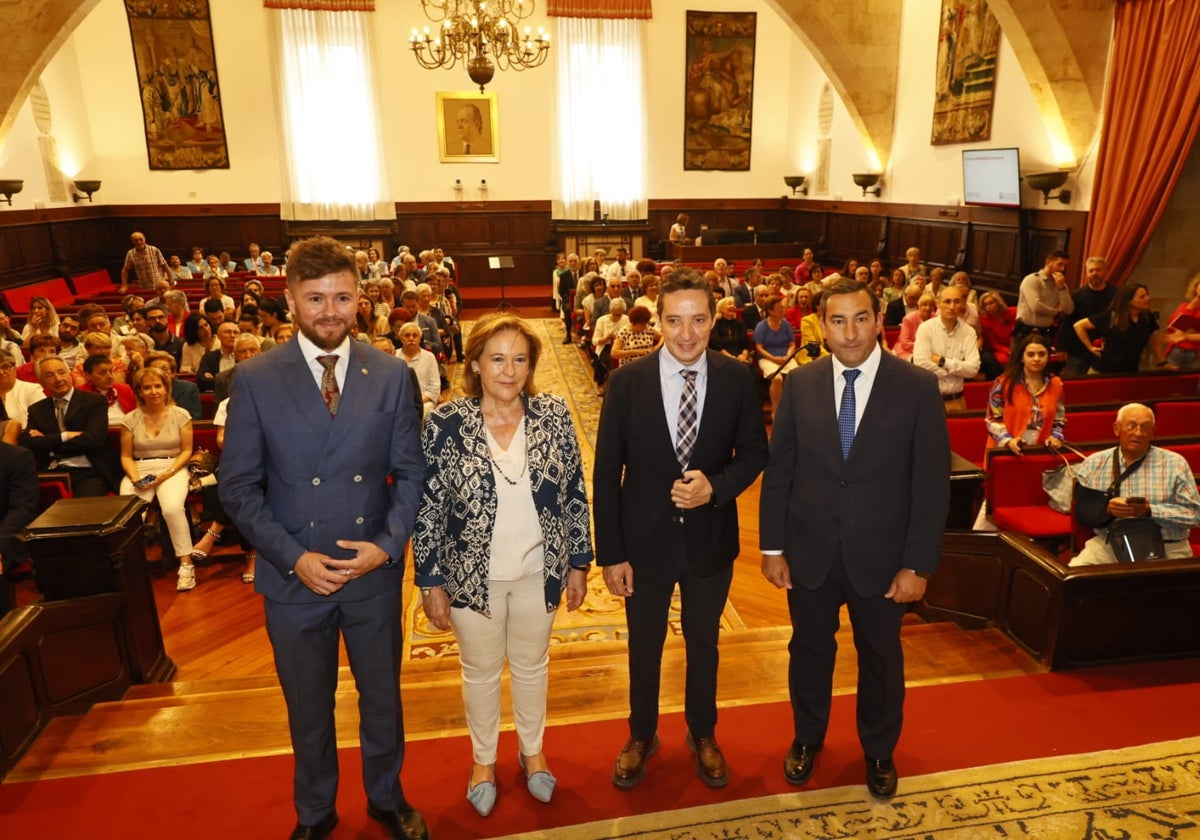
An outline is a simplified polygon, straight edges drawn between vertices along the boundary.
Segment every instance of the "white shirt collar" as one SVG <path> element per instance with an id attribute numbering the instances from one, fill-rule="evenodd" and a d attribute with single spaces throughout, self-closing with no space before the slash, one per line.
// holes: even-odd
<path id="1" fill-rule="evenodd" d="M 674 357 L 664 345 L 659 354 L 661 374 L 665 377 L 675 376 L 685 369 L 697 371 L 699 376 L 707 376 L 707 350 L 700 357 L 692 366 L 685 366 Z"/>
<path id="2" fill-rule="evenodd" d="M 869 379 L 873 379 L 877 372 L 882 355 L 882 351 L 877 341 L 875 346 L 867 358 L 857 369 Z M 832 359 L 834 371 L 834 377 L 835 381 L 842 377 L 847 367 L 834 355 Z"/>
<path id="3" fill-rule="evenodd" d="M 321 364 L 315 360 L 318 356 L 335 354 L 340 357 L 339 361 L 344 360 L 349 361 L 351 337 L 348 335 L 338 347 L 329 351 L 319 348 L 308 339 L 301 331 L 297 330 L 295 338 L 298 342 L 305 361 L 311 366 Z"/>

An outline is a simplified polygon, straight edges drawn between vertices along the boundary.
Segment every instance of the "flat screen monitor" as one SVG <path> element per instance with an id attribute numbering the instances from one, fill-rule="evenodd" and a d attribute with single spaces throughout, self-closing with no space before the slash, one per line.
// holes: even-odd
<path id="1" fill-rule="evenodd" d="M 998 149 L 964 150 L 962 154 L 964 204 L 1020 208 L 1020 184 L 1019 153 L 1017 148 L 1000 148 Z"/>

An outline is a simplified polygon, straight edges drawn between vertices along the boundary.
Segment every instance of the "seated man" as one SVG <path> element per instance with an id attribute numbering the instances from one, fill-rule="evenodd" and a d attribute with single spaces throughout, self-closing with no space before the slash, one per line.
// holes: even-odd
<path id="1" fill-rule="evenodd" d="M 416 323 L 408 322 L 399 327 L 399 335 L 402 348 L 394 353 L 406 362 L 411 370 L 416 373 L 422 402 L 423 415 L 437 405 L 441 396 L 440 380 L 436 360 L 433 354 L 421 347 L 422 334 L 420 328 Z"/>
<path id="2" fill-rule="evenodd" d="M 16 366 L 15 373 L 17 379 L 26 382 L 37 383 L 38 379 L 35 369 L 36 362 L 50 356 L 56 356 L 61 346 L 58 338 L 48 335 L 33 335 L 29 341 L 29 347 L 30 361 Z"/>
<path id="3" fill-rule="evenodd" d="M 171 354 L 159 351 L 153 351 L 147 354 L 145 362 L 146 366 L 158 368 L 168 375 L 172 384 L 172 398 L 175 404 L 189 412 L 193 420 L 202 420 L 202 410 L 199 390 L 196 384 L 176 377 L 177 365 L 175 358 Z"/>
<path id="4" fill-rule="evenodd" d="M 17 535 L 36 517 L 39 491 L 34 460 L 30 452 L 20 447 L 0 441 L 0 574 L 7 573 L 28 560 L 28 549 L 22 540 L 17 539 Z"/>
<path id="5" fill-rule="evenodd" d="M 168 313 L 164 305 L 150 304 L 144 308 L 143 312 L 153 344 L 152 350 L 170 354 L 178 365 L 181 357 L 183 344 L 182 339 L 171 333 L 168 324 Z"/>
<path id="6" fill-rule="evenodd" d="M 911 282 L 904 290 L 902 296 L 888 304 L 885 310 L 885 318 L 884 323 L 885 327 L 894 327 L 900 325 L 905 316 L 916 311 L 922 294 L 922 286 Z"/>
<path id="7" fill-rule="evenodd" d="M 203 355 L 197 369 L 196 380 L 197 387 L 201 391 L 212 391 L 215 386 L 215 380 L 218 373 L 232 369 L 236 361 L 234 350 L 234 343 L 240 333 L 238 324 L 234 322 L 223 322 L 216 331 L 219 347 Z"/>
<path id="8" fill-rule="evenodd" d="M 1194 556 L 1188 540 L 1190 529 L 1200 526 L 1200 498 L 1190 466 L 1182 456 L 1169 450 L 1153 446 L 1155 419 L 1153 411 L 1142 404 L 1130 403 L 1120 408 L 1114 426 L 1118 446 L 1092 454 L 1079 465 L 1076 478 L 1083 487 L 1104 491 L 1114 483 L 1114 457 L 1118 476 L 1141 458 L 1145 460 L 1119 484 L 1118 494 L 1108 502 L 1107 514 L 1114 519 L 1151 517 L 1161 528 L 1166 558 L 1187 558 Z M 1070 561 L 1070 566 L 1117 563 L 1117 558 L 1108 542 L 1108 528 L 1097 527 L 1079 555 Z"/>
<path id="9" fill-rule="evenodd" d="M 29 406 L 27 427 L 20 437 L 21 444 L 32 451 L 38 459 L 39 468 L 67 472 L 70 476 L 73 496 L 101 496 L 118 488 L 121 474 L 117 452 L 108 445 L 108 401 L 98 394 L 75 389 L 70 371 L 62 360 L 56 357 L 49 357 L 38 361 L 37 368 L 40 383 L 49 397 Z"/>
<path id="10" fill-rule="evenodd" d="M 80 390 L 96 393 L 105 398 L 108 405 L 108 425 L 120 425 L 123 417 L 137 407 L 136 398 L 130 385 L 115 381 L 112 361 L 106 355 L 93 355 L 84 360 L 82 369 L 86 382 L 80 386 Z"/>
<path id="11" fill-rule="evenodd" d="M 234 366 L 226 368 L 217 374 L 214 381 L 214 402 L 218 405 L 229 397 L 232 385 L 232 378 L 235 372 L 236 364 L 258 355 L 262 350 L 259 338 L 253 334 L 242 332 L 235 337 L 233 344 Z"/>

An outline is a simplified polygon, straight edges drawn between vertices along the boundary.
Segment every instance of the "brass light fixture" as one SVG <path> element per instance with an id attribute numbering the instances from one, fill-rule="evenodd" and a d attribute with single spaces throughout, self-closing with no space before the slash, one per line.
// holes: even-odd
<path id="1" fill-rule="evenodd" d="M 809 191 L 806 185 L 806 176 L 800 175 L 792 175 L 783 177 L 786 186 L 791 187 L 793 198 L 797 192 L 807 196 Z"/>
<path id="2" fill-rule="evenodd" d="M 882 187 L 877 186 L 880 179 L 880 173 L 856 173 L 851 175 L 854 183 L 862 189 L 863 198 L 869 193 L 877 197 L 881 196 Z"/>
<path id="3" fill-rule="evenodd" d="M 1043 194 L 1043 205 L 1048 204 L 1050 199 L 1055 199 L 1064 204 L 1070 204 L 1072 194 L 1070 190 L 1062 190 L 1052 195 L 1053 190 L 1061 188 L 1067 181 L 1069 173 L 1061 170 L 1048 172 L 1034 173 L 1024 176 L 1024 179 L 1029 186 Z"/>
<path id="4" fill-rule="evenodd" d="M 11 179 L 9 180 L 0 180 L 0 195 L 3 195 L 5 201 L 11 206 L 12 204 L 12 195 L 22 192 L 23 186 L 23 180 Z"/>
<path id="5" fill-rule="evenodd" d="M 92 202 L 92 195 L 101 188 L 101 180 L 76 180 L 72 192 L 72 198 L 75 203 L 78 203 L 86 197 L 89 202 Z"/>
<path id="6" fill-rule="evenodd" d="M 533 13 L 535 0 L 421 0 L 422 11 L 429 20 L 438 25 L 437 31 L 431 32 L 428 26 L 421 32 L 414 28 L 410 40 L 410 46 L 419 64 L 426 69 L 450 69 L 460 63 L 465 65 L 470 78 L 483 93 L 486 84 L 492 80 L 496 70 L 523 70 L 537 67 L 545 62 L 549 49 L 549 35 L 540 26 L 535 34 L 528 25 L 520 32 L 517 25 Z"/>

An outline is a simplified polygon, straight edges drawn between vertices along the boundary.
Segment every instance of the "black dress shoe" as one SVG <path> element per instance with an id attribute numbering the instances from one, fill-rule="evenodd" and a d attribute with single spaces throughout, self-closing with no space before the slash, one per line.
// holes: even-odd
<path id="1" fill-rule="evenodd" d="M 367 813 L 370 818 L 379 822 L 387 829 L 389 836 L 395 840 L 429 840 L 429 831 L 420 813 L 409 806 L 394 810 L 385 810 L 368 803 Z"/>
<path id="2" fill-rule="evenodd" d="M 897 790 L 898 779 L 894 764 L 891 759 L 874 759 L 866 758 L 866 784 L 869 791 L 873 796 L 883 799 L 889 799 L 894 796 Z"/>
<path id="3" fill-rule="evenodd" d="M 315 825 L 298 824 L 290 836 L 289 840 L 323 840 L 329 836 L 338 823 L 339 819 L 336 811 L 331 811 L 326 817 Z"/>
<path id="4" fill-rule="evenodd" d="M 797 786 L 806 784 L 812 776 L 815 765 L 815 758 L 821 749 L 821 745 L 810 745 L 793 742 L 784 761 L 784 774 L 787 782 Z"/>

